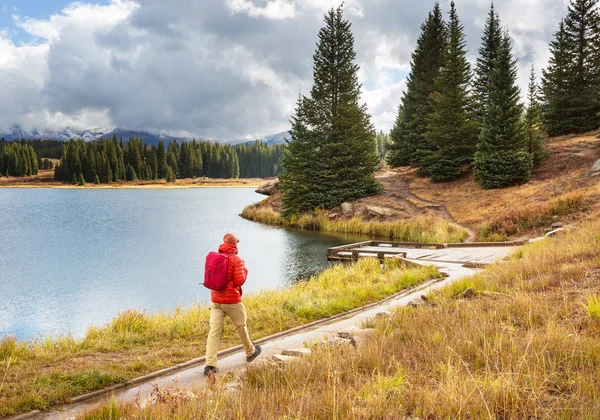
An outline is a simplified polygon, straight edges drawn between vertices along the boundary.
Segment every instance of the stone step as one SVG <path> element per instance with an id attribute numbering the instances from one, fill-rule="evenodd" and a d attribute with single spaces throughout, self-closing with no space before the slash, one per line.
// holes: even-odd
<path id="1" fill-rule="evenodd" d="M 312 350 L 308 348 L 295 348 L 293 349 L 283 349 L 281 352 L 282 355 L 286 356 L 303 357 L 311 354 Z"/>
<path id="2" fill-rule="evenodd" d="M 299 360 L 299 357 L 287 355 L 279 354 L 275 354 L 271 356 L 272 360 L 280 364 L 283 364 Z"/>

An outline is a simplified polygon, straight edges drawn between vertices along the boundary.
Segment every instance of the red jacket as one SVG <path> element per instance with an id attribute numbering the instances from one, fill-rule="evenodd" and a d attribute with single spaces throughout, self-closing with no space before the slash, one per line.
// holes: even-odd
<path id="1" fill-rule="evenodd" d="M 235 245 L 224 243 L 219 248 L 218 252 L 222 254 L 229 254 L 228 271 L 227 277 L 228 281 L 227 287 L 221 291 L 217 291 L 211 290 L 211 298 L 212 302 L 222 304 L 234 304 L 242 302 L 242 289 L 241 287 L 245 282 L 247 278 L 248 270 L 245 266 L 244 261 L 238 257 L 238 251 Z"/>

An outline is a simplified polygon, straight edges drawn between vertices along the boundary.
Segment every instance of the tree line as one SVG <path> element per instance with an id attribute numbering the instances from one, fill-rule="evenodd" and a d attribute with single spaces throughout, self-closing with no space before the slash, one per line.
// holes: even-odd
<path id="1" fill-rule="evenodd" d="M 37 155 L 31 145 L 26 143 L 16 143 L 8 142 L 2 139 L 0 142 L 0 176 L 6 176 L 21 177 L 34 175 L 38 175 L 39 163 Z"/>
<path id="2" fill-rule="evenodd" d="M 209 142 L 179 142 L 175 140 L 167 143 L 160 141 L 157 146 L 145 144 L 141 138 L 131 138 L 125 143 L 115 137 L 87 143 L 82 140 L 71 140 L 67 143 L 63 143 L 60 163 L 55 167 L 54 179 L 76 184 L 93 183 L 97 184 L 124 181 L 149 180 L 165 179 L 173 183 L 176 179 L 201 177 L 220 178 L 265 177 L 278 175 L 283 145 L 269 146 L 263 142 L 233 146 Z"/>
<path id="3" fill-rule="evenodd" d="M 455 4 L 451 3 L 448 23 L 444 20 L 440 6 L 436 3 L 423 25 L 411 62 L 411 69 L 393 129 L 387 159 L 391 166 L 414 166 L 420 175 L 430 177 L 433 182 L 450 181 L 463 175 L 473 165 L 476 181 L 485 188 L 498 188 L 523 183 L 529 179 L 533 166 L 540 164 L 547 155 L 542 138 L 543 131 L 552 136 L 589 131 L 600 127 L 600 17 L 597 0 L 572 0 L 550 47 L 551 57 L 548 68 L 543 71 L 541 89 L 538 84 L 532 67 L 526 107 L 522 103 L 517 81 L 517 68 L 508 31 L 503 26 L 493 4 L 488 14 L 474 71 L 467 60 L 464 29 L 459 19 Z"/>

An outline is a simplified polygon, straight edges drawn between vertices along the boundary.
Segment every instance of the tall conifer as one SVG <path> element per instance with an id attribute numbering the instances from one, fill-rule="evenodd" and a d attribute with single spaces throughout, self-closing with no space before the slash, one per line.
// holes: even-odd
<path id="1" fill-rule="evenodd" d="M 391 166 L 404 166 L 408 165 L 419 166 L 422 151 L 433 150 L 425 135 L 427 128 L 427 120 L 432 111 L 432 94 L 435 89 L 435 81 L 439 74 L 443 63 L 446 46 L 446 29 L 439 3 L 436 3 L 433 10 L 429 14 L 427 19 L 421 26 L 421 33 L 418 39 L 416 48 L 412 55 L 411 70 L 407 80 L 407 87 L 401 102 L 395 124 L 391 133 L 392 142 L 389 147 L 388 162 Z"/>
<path id="2" fill-rule="evenodd" d="M 343 18 L 343 9 L 331 9 L 325 16 L 325 26 L 319 31 L 317 47 L 314 57 L 313 75 L 314 81 L 310 97 L 301 97 L 292 119 L 291 136 L 283 162 L 284 172 L 280 177 L 283 194 L 283 212 L 285 216 L 311 211 L 319 207 L 333 207 L 345 201 L 354 199 L 378 191 L 380 187 L 373 174 L 378 161 L 374 130 L 364 104 L 360 104 L 360 86 L 357 73 L 359 68 L 355 63 L 354 39 L 351 30 L 351 24 Z"/>
<path id="3" fill-rule="evenodd" d="M 480 48 L 475 68 L 474 93 L 476 100 L 476 114 L 480 123 L 483 119 L 484 109 L 487 102 L 488 92 L 488 86 L 493 68 L 493 64 L 497 57 L 497 52 L 502 40 L 502 32 L 500 19 L 492 2 L 486 22 L 482 38 L 482 44 Z"/>
<path id="4" fill-rule="evenodd" d="M 475 156 L 475 179 L 483 188 L 499 188 L 522 183 L 527 181 L 531 175 L 532 161 L 531 155 L 525 151 L 525 133 L 522 121 L 523 108 L 520 102 L 520 93 L 516 82 L 517 76 L 517 70 L 516 61 L 513 56 L 509 35 L 505 32 L 502 42 L 497 51 L 497 57 L 494 61 L 488 88 L 487 100 L 477 152 Z"/>
<path id="5" fill-rule="evenodd" d="M 600 84 L 600 60 L 598 56 L 598 46 L 600 42 L 597 38 L 600 22 L 598 7 L 598 0 L 572 0 L 568 8 L 567 16 L 561 23 L 554 40 L 551 44 L 551 57 L 548 67 L 543 74 L 543 92 L 545 99 L 545 103 L 543 116 L 546 127 L 550 135 L 558 135 L 583 132 L 595 129 L 600 125 L 600 98 L 598 93 Z"/>
<path id="6" fill-rule="evenodd" d="M 430 176 L 433 182 L 441 182 L 458 178 L 461 174 L 460 167 L 472 161 L 475 147 L 477 141 L 478 125 L 473 113 L 473 99 L 470 89 L 472 75 L 469 63 L 466 57 L 466 46 L 464 29 L 458 18 L 454 2 L 451 2 L 450 19 L 448 33 L 448 42 L 445 54 L 444 65 L 435 84 L 436 89 L 433 99 L 433 111 L 428 120 L 428 130 L 426 137 L 435 149 L 423 158 L 421 174 Z"/>
<path id="7" fill-rule="evenodd" d="M 526 149 L 532 156 L 534 166 L 538 166 L 548 156 L 548 151 L 543 143 L 540 105 L 538 97 L 538 87 L 537 87 L 535 71 L 532 64 L 528 89 L 528 106 L 525 115 L 525 119 L 527 138 L 527 145 Z"/>

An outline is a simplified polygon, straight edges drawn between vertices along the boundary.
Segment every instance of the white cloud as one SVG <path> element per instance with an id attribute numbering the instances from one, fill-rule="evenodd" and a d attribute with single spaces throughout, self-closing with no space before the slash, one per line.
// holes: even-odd
<path id="1" fill-rule="evenodd" d="M 286 19 L 293 18 L 296 12 L 294 2 L 291 3 L 284 0 L 268 0 L 264 8 L 255 6 L 251 0 L 228 0 L 228 4 L 233 13 L 246 13 L 252 17 L 264 17 L 270 19 Z"/>
<path id="2" fill-rule="evenodd" d="M 290 116 L 299 93 L 308 94 L 312 81 L 312 58 L 325 11 L 340 4 L 340 0 L 182 0 L 176 4 L 162 0 L 111 0 L 110 4 L 74 3 L 46 19 L 33 19 L 22 16 L 15 17 L 16 25 L 31 36 L 31 42 L 20 45 L 13 43 L 8 32 L 0 32 L 0 96 L 9 99 L 0 102 L 0 133 L 15 125 L 38 129 L 87 128 L 101 126 L 118 126 L 131 129 L 144 129 L 222 139 L 251 138 L 288 129 Z M 433 4 L 408 0 L 345 0 L 346 17 L 352 22 L 363 94 L 377 129 L 389 131 L 395 119 L 419 28 Z M 526 87 L 531 62 L 539 72 L 548 59 L 548 44 L 566 10 L 565 0 L 506 0 L 496 5 L 502 21 L 510 29 L 519 63 L 520 86 Z M 466 30 L 471 60 L 475 59 L 489 4 L 489 0 L 464 0 L 457 9 Z M 442 6 L 447 13 L 446 0 Z"/>

